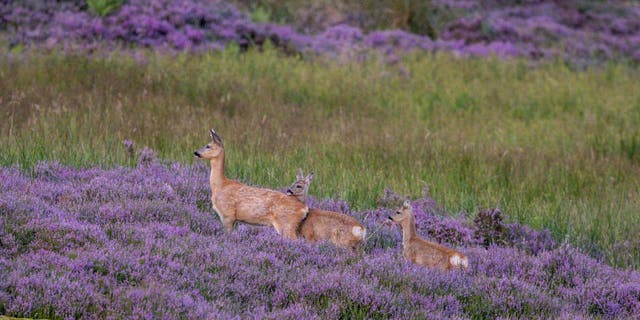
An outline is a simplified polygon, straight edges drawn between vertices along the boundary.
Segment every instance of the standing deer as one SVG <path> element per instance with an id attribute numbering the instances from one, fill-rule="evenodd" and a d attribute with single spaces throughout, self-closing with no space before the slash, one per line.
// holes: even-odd
<path id="1" fill-rule="evenodd" d="M 412 206 L 408 200 L 398 209 L 394 215 L 387 217 L 392 221 L 401 224 L 403 235 L 403 254 L 404 258 L 416 264 L 432 268 L 438 268 L 447 271 L 456 268 L 464 268 L 468 267 L 468 260 L 466 256 L 460 252 L 426 240 L 418 236 L 416 232 L 415 220 Z"/>
<path id="2" fill-rule="evenodd" d="M 278 234 L 283 234 L 286 238 L 297 239 L 297 231 L 301 223 L 306 217 L 309 210 L 306 205 L 283 193 L 267 189 L 249 186 L 225 177 L 224 170 L 225 152 L 222 138 L 211 128 L 210 132 L 212 141 L 193 154 L 197 157 L 210 160 L 211 170 L 210 175 L 211 199 L 213 208 L 218 215 L 224 227 L 225 232 L 230 232 L 233 228 L 236 221 L 244 222 L 249 224 L 273 226 Z"/>
<path id="3" fill-rule="evenodd" d="M 310 209 L 306 218 L 302 223 L 300 227 L 300 233 L 302 237 L 309 241 L 322 241 L 326 240 L 330 241 L 336 245 L 356 251 L 363 241 L 366 235 L 366 228 L 354 218 L 345 214 L 336 212 L 316 209 Z M 304 203 L 309 186 L 313 178 L 313 172 L 305 177 L 300 169 L 298 169 L 297 180 L 287 189 L 286 193 L 293 198 L 297 199 L 302 203 Z"/>

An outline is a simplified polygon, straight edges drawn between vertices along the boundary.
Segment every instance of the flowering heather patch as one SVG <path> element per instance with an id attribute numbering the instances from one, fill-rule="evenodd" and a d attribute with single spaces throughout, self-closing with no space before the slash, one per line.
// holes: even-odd
<path id="1" fill-rule="evenodd" d="M 230 43 L 235 43 L 244 49 L 254 46 L 261 46 L 268 40 L 288 53 L 315 53 L 335 56 L 360 57 L 363 50 L 374 49 L 393 58 L 399 53 L 416 50 L 429 51 L 449 51 L 461 56 L 484 56 L 492 54 L 502 57 L 522 56 L 535 59 L 557 57 L 580 64 L 611 59 L 640 60 L 640 7 L 630 4 L 607 1 L 596 3 L 588 1 L 532 1 L 513 5 L 506 1 L 434 1 L 435 6 L 454 9 L 461 14 L 445 27 L 435 39 L 398 30 L 375 31 L 365 34 L 358 28 L 343 24 L 331 26 L 316 35 L 301 34 L 289 26 L 252 22 L 249 15 L 242 12 L 231 4 L 220 1 L 168 0 L 130 0 L 118 10 L 103 17 L 93 14 L 83 1 L 7 0 L 0 9 L 0 31 L 6 34 L 12 46 L 21 44 L 50 48 L 60 46 L 69 49 L 88 50 L 136 46 L 160 48 L 164 50 L 218 50 Z"/>
<path id="2" fill-rule="evenodd" d="M 99 169 L 74 169 L 53 163 L 40 163 L 30 175 L 14 168 L 0 168 L 0 312 L 8 315 L 45 318 L 138 318 L 188 319 L 245 317 L 256 318 L 487 318 L 500 317 L 555 318 L 597 317 L 604 318 L 630 318 L 640 313 L 640 274 L 634 271 L 618 270 L 581 253 L 567 244 L 549 246 L 543 232 L 506 224 L 503 244 L 485 247 L 474 236 L 474 225 L 465 220 L 444 217 L 425 209 L 435 203 L 429 198 L 414 200 L 420 234 L 454 243 L 471 259 L 469 270 L 446 273 L 423 268 L 404 262 L 401 255 L 399 229 L 382 225 L 391 208 L 355 213 L 344 201 L 309 199 L 312 206 L 354 214 L 374 231 L 362 254 L 355 254 L 328 244 L 313 244 L 279 238 L 271 228 L 240 225 L 232 234 L 225 234 L 209 206 L 208 173 L 204 165 L 187 166 L 147 161 L 135 168 Z M 520 248 L 520 243 L 542 242 L 527 249 Z"/>
<path id="3" fill-rule="evenodd" d="M 482 45 L 477 48 L 479 55 L 493 47 L 497 52 L 514 53 L 533 58 L 558 56 L 566 60 L 584 64 L 594 60 L 604 60 L 620 58 L 638 61 L 640 57 L 640 7 L 629 3 L 609 1 L 526 1 L 520 4 L 511 4 L 507 1 L 441 1 L 441 5 L 455 6 L 459 3 L 465 3 L 470 14 L 450 24 L 441 36 L 445 40 L 460 40 L 474 47 L 476 42 Z"/>

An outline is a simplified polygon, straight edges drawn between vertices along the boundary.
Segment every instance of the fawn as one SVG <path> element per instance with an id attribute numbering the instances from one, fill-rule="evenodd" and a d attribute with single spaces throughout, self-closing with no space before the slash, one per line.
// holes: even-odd
<path id="1" fill-rule="evenodd" d="M 297 198 L 300 202 L 305 203 L 305 199 L 310 185 L 313 179 L 314 173 L 312 172 L 307 176 L 304 175 L 302 169 L 298 168 L 296 175 L 296 181 L 286 190 L 286 194 Z"/>
<path id="2" fill-rule="evenodd" d="M 225 232 L 230 232 L 233 228 L 236 221 L 244 222 L 249 224 L 273 226 L 278 234 L 283 234 L 286 238 L 296 239 L 298 229 L 302 220 L 306 217 L 309 210 L 305 204 L 280 192 L 267 189 L 249 186 L 225 177 L 224 168 L 225 152 L 222 138 L 211 128 L 210 132 L 212 141 L 193 154 L 197 157 L 210 160 L 211 170 L 210 174 L 211 200 L 213 208 L 218 215 L 224 227 Z"/>
<path id="3" fill-rule="evenodd" d="M 398 209 L 394 215 L 387 217 L 392 221 L 401 224 L 403 235 L 403 254 L 404 258 L 416 264 L 428 267 L 437 268 L 447 271 L 459 267 L 465 268 L 468 267 L 468 260 L 466 256 L 460 252 L 423 239 L 417 235 L 413 210 L 408 200 L 403 203 L 402 207 Z"/>
<path id="4" fill-rule="evenodd" d="M 366 235 L 366 228 L 354 218 L 345 214 L 336 212 L 316 209 L 310 209 L 306 218 L 302 223 L 300 227 L 300 233 L 302 237 L 309 241 L 319 241 L 328 240 L 336 245 L 356 251 L 363 241 Z M 300 169 L 298 168 L 297 179 L 286 191 L 287 194 L 303 203 L 310 184 L 313 178 L 313 173 L 305 177 Z"/>

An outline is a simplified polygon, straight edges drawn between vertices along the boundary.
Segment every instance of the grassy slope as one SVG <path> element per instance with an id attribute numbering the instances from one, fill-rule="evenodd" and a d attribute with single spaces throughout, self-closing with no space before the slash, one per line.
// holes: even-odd
<path id="1" fill-rule="evenodd" d="M 619 265 L 640 264 L 638 253 L 640 162 L 640 73 L 621 65 L 575 73 L 559 63 L 532 69 L 522 62 L 503 62 L 496 60 L 459 60 L 445 55 L 408 58 L 402 66 L 386 66 L 373 61 L 361 64 L 318 61 L 312 62 L 280 57 L 275 52 L 243 54 L 233 51 L 203 56 L 182 55 L 175 58 L 153 56 L 142 66 L 122 57 L 99 59 L 58 55 L 34 56 L 19 60 L 0 59 L 0 117 L 5 120 L 0 123 L 0 164 L 29 167 L 44 159 L 80 166 L 131 164 L 121 143 L 124 138 L 155 149 L 162 158 L 192 163 L 192 151 L 208 141 L 207 129 L 212 126 L 226 139 L 228 176 L 276 188 L 291 183 L 297 166 L 317 172 L 311 194 L 345 198 L 356 207 L 373 207 L 385 187 L 417 197 L 428 183 L 432 196 L 450 212 L 473 212 L 478 207 L 498 206 L 515 219 L 536 227 L 548 227 L 560 239 L 564 236 Z M 630 240 L 627 251 L 615 245 Z"/>

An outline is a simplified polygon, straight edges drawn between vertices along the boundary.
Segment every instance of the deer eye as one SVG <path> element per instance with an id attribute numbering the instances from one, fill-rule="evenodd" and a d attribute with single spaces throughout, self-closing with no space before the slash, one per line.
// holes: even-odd
<path id="1" fill-rule="evenodd" d="M 205 147 L 206 149 L 210 149 L 212 147 L 210 145 L 206 145 Z"/>

